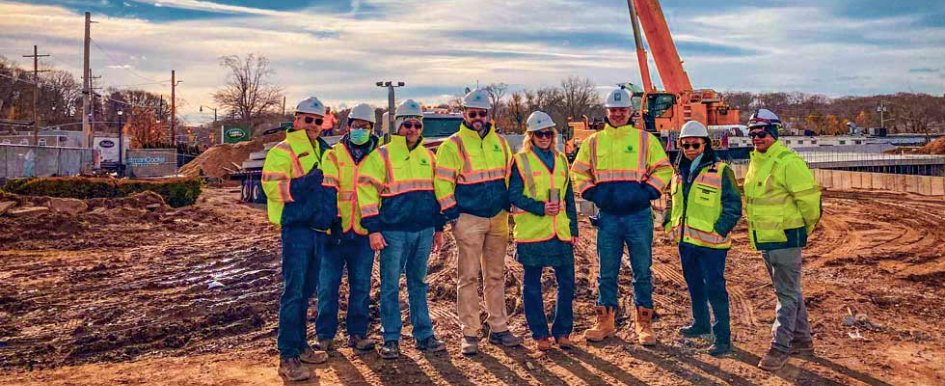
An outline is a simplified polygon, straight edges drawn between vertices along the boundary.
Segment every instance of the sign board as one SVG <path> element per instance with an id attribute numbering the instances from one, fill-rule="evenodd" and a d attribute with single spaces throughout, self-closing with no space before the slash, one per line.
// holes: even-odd
<path id="1" fill-rule="evenodd" d="M 119 159 L 119 154 L 118 137 L 94 137 L 93 147 L 98 153 L 100 158 L 100 162 L 109 163 L 118 163 Z"/>
<path id="2" fill-rule="evenodd" d="M 221 143 L 236 143 L 245 141 L 249 141 L 251 137 L 248 129 L 236 126 L 230 126 L 224 125 L 221 129 Z"/>

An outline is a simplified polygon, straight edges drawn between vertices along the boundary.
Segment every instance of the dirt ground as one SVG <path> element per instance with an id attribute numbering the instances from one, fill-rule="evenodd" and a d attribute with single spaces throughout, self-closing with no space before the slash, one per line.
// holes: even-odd
<path id="1" fill-rule="evenodd" d="M 807 385 L 945 385 L 945 305 L 945 200 L 898 194 L 827 192 L 824 200 L 825 217 L 806 252 L 804 285 L 818 352 L 816 359 L 793 358 L 783 370 L 770 374 L 754 367 L 768 345 L 776 298 L 759 256 L 746 246 L 745 225 L 740 225 L 727 267 L 736 354 L 718 360 L 702 353 L 712 343 L 702 339 L 682 339 L 675 330 L 689 321 L 689 301 L 675 249 L 658 236 L 654 252 L 655 300 L 660 319 L 655 325 L 661 344 L 649 350 L 633 344 L 632 326 L 624 322 L 617 338 L 598 345 L 580 342 L 575 350 L 538 353 L 530 339 L 524 348 L 507 349 L 485 344 L 480 356 L 465 358 L 459 352 L 458 321 L 455 312 L 455 249 L 452 242 L 430 261 L 430 301 L 436 332 L 449 346 L 448 353 L 424 355 L 412 350 L 413 340 L 405 337 L 403 358 L 385 362 L 375 353 L 358 354 L 346 348 L 333 352 L 328 363 L 311 367 L 317 378 L 301 384 L 397 385 L 598 385 L 602 384 L 649 385 L 705 384 L 760 385 L 800 384 Z M 0 384 L 33 385 L 141 384 L 240 385 L 280 384 L 274 345 L 280 288 L 279 237 L 258 208 L 238 204 L 236 191 L 210 188 L 193 207 L 155 215 L 133 211 L 112 217 L 86 213 L 74 218 L 52 212 L 25 218 L 0 217 Z M 593 324 L 597 268 L 593 228 L 582 222 L 582 241 L 577 250 L 577 298 L 575 302 L 575 337 Z M 508 257 L 507 296 L 513 331 L 527 336 L 521 301 L 521 267 Z M 621 276 L 621 298 L 630 306 L 630 270 Z M 376 277 L 372 297 L 372 334 L 378 336 Z M 546 307 L 552 310 L 554 290 L 546 291 Z M 544 285 L 553 289 L 554 276 L 547 272 Z"/>

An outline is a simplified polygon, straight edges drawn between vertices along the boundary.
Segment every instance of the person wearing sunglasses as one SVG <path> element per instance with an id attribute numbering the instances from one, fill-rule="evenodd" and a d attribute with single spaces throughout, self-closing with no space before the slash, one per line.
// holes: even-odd
<path id="1" fill-rule="evenodd" d="M 762 108 L 752 115 L 748 122 L 749 132 L 754 148 L 750 155 L 750 161 L 744 184 L 749 237 L 752 247 L 760 251 L 771 279 L 777 300 L 771 347 L 759 362 L 758 367 L 771 371 L 781 369 L 792 354 L 811 355 L 815 352 L 807 311 L 801 287 L 802 265 L 802 250 L 821 217 L 821 193 L 813 174 L 802 157 L 782 144 L 778 139 L 781 122 L 778 116 L 769 110 Z"/>
<path id="2" fill-rule="evenodd" d="M 577 212 L 569 176 L 568 161 L 563 153 L 556 151 L 557 135 L 555 124 L 549 115 L 539 110 L 531 114 L 526 121 L 527 129 L 522 150 L 515 155 L 510 176 L 509 194 L 514 222 L 513 235 L 516 245 L 516 260 L 523 265 L 524 271 L 522 294 L 526 321 L 539 350 L 546 351 L 552 348 L 553 342 L 563 349 L 572 348 L 570 337 L 573 328 L 573 314 L 572 309 L 575 279 L 573 246 L 578 242 Z M 553 324 L 549 332 L 542 296 L 542 273 L 547 266 L 553 268 L 557 284 L 557 298 Z"/>
<path id="3" fill-rule="evenodd" d="M 262 187 L 267 197 L 267 211 L 269 221 L 280 227 L 282 240 L 282 272 L 284 288 L 280 300 L 277 346 L 281 357 L 279 371 L 280 375 L 291 381 L 308 379 L 311 375 L 302 363 L 324 363 L 327 359 L 327 352 L 312 349 L 307 342 L 305 321 L 310 298 L 315 294 L 318 282 L 320 263 L 327 240 L 326 233 L 337 216 L 337 191 L 323 186 L 323 155 L 331 148 L 320 136 L 325 107 L 316 97 L 309 97 L 298 104 L 292 126 L 287 132 L 284 140 L 268 151 L 264 162 L 261 180 Z"/>
<path id="4" fill-rule="evenodd" d="M 360 170 L 358 185 L 358 202 L 363 216 L 362 223 L 368 232 L 371 249 L 380 252 L 380 317 L 384 342 L 379 354 L 385 359 L 394 359 L 400 356 L 399 342 L 401 335 L 402 323 L 399 297 L 401 273 L 406 276 L 410 322 L 417 350 L 435 352 L 446 350 L 445 344 L 435 337 L 428 307 L 427 265 L 430 253 L 438 251 L 443 242 L 442 231 L 445 221 L 434 192 L 435 155 L 423 145 L 422 131 L 423 127 L 422 109 L 419 103 L 409 99 L 397 106 L 395 117 L 396 132 L 392 133 L 390 142 L 368 156 Z"/>
<path id="5" fill-rule="evenodd" d="M 338 313 L 339 291 L 343 274 L 347 270 L 349 287 L 346 320 L 349 347 L 363 351 L 374 350 L 375 342 L 367 336 L 369 320 L 369 300 L 374 254 L 369 242 L 368 232 L 361 224 L 361 212 L 356 195 L 359 170 L 367 156 L 377 149 L 378 137 L 371 134 L 376 120 L 374 107 L 361 103 L 352 108 L 347 119 L 347 132 L 341 139 L 325 156 L 324 169 L 324 185 L 338 192 L 338 217 L 332 227 L 326 254 L 321 259 L 318 293 L 318 312 L 316 320 L 317 348 L 326 351 L 331 350 L 333 341 L 338 329 Z"/>
<path id="6" fill-rule="evenodd" d="M 584 338 L 590 341 L 599 342 L 615 334 L 615 316 L 618 303 L 618 279 L 625 246 L 629 249 L 630 266 L 633 274 L 634 322 L 638 343 L 648 346 L 656 345 L 656 337 L 651 327 L 654 314 L 652 294 L 653 290 L 651 270 L 652 258 L 653 224 L 651 201 L 660 198 L 672 175 L 672 166 L 659 140 L 652 134 L 636 128 L 631 125 L 632 106 L 630 93 L 621 87 L 609 92 L 604 106 L 606 110 L 606 124 L 604 129 L 593 134 L 583 143 L 572 166 L 572 178 L 575 189 L 585 199 L 595 204 L 600 210 L 597 239 L 597 250 L 599 262 L 597 321 L 594 327 L 585 331 Z"/>
<path id="7" fill-rule="evenodd" d="M 731 352 L 731 339 L 728 296 L 724 274 L 727 253 L 731 246 L 730 233 L 742 216 L 742 203 L 734 173 L 728 165 L 718 159 L 712 147 L 707 128 L 701 122 L 689 121 L 682 127 L 678 141 L 680 149 L 670 189 L 671 199 L 664 214 L 663 226 L 669 236 L 678 246 L 683 273 L 690 294 L 693 319 L 691 325 L 679 329 L 682 336 L 695 337 L 714 333 L 715 341 L 708 351 L 711 356 L 720 356 Z M 716 321 L 710 326 L 709 304 Z"/>
<path id="8" fill-rule="evenodd" d="M 491 106 L 488 91 L 477 89 L 467 94 L 463 99 L 464 119 L 458 131 L 441 144 L 437 151 L 436 193 L 447 219 L 454 222 L 452 230 L 459 252 L 457 271 L 457 308 L 462 331 L 461 351 L 465 356 L 478 354 L 479 334 L 482 323 L 480 316 L 479 278 L 482 274 L 483 295 L 488 314 L 487 319 L 490 329 L 489 342 L 509 347 L 522 345 L 523 340 L 509 332 L 505 295 L 505 259 L 509 235 L 508 210 L 508 173 L 512 158 L 511 150 L 506 140 L 496 133 L 488 119 Z"/>

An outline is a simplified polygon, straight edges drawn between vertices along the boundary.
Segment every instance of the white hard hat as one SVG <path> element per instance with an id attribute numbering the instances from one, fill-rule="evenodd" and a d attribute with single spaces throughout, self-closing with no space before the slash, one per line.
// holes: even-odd
<path id="1" fill-rule="evenodd" d="M 764 127 L 769 125 L 780 126 L 781 122 L 779 118 L 776 114 L 771 111 L 767 109 L 760 109 L 751 115 L 748 121 L 748 127 L 751 128 L 760 127 Z"/>
<path id="2" fill-rule="evenodd" d="M 701 137 L 708 138 L 709 134 L 706 126 L 701 123 L 697 121 L 689 121 L 682 127 L 680 132 L 679 139 L 691 137 Z"/>
<path id="3" fill-rule="evenodd" d="M 617 88 L 610 93 L 607 98 L 604 104 L 604 108 L 628 108 L 632 107 L 632 97 L 630 93 L 623 88 Z"/>
<path id="4" fill-rule="evenodd" d="M 397 106 L 395 113 L 395 118 L 406 117 L 422 117 L 422 109 L 421 105 L 417 102 L 411 99 L 407 99 Z"/>
<path id="5" fill-rule="evenodd" d="M 362 103 L 353 107 L 348 115 L 348 119 L 357 119 L 367 121 L 372 123 L 372 124 L 376 123 L 375 110 L 372 106 Z"/>
<path id="6" fill-rule="evenodd" d="M 326 112 L 326 106 L 320 102 L 318 98 L 314 97 L 310 97 L 303 100 L 298 104 L 296 109 L 296 113 L 305 113 L 314 114 L 322 116 L 325 116 Z"/>
<path id="7" fill-rule="evenodd" d="M 491 108 L 490 99 L 490 94 L 485 90 L 481 89 L 477 89 L 472 91 L 465 95 L 463 99 L 463 108 L 478 108 L 487 110 Z"/>
<path id="8" fill-rule="evenodd" d="M 552 128 L 556 126 L 551 117 L 547 113 L 540 111 L 536 111 L 531 113 L 526 122 L 528 132 L 533 132 L 538 131 L 545 128 Z"/>

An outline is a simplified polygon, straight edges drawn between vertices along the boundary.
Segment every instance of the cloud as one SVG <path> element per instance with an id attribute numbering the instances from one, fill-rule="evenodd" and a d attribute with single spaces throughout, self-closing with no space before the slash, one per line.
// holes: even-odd
<path id="1" fill-rule="evenodd" d="M 290 103 L 313 93 L 328 104 L 367 102 L 386 105 L 386 91 L 373 85 L 378 80 L 404 80 L 408 85 L 397 93 L 427 103 L 443 101 L 478 83 L 505 82 L 524 89 L 556 85 L 569 74 L 587 77 L 603 88 L 624 81 L 640 82 L 626 5 L 619 2 L 604 4 L 594 0 L 505 1 L 327 0 L 311 5 L 308 1 L 292 0 L 252 7 L 247 2 L 198 0 L 127 0 L 114 6 L 94 8 L 92 68 L 105 84 L 158 83 L 141 87 L 167 95 L 171 68 L 184 83 L 178 88 L 182 113 L 194 123 L 213 118 L 197 113 L 198 105 L 213 105 L 212 94 L 226 78 L 218 60 L 222 55 L 257 53 L 271 59 L 275 82 L 285 89 Z M 925 13 L 941 12 L 941 6 L 918 0 L 903 1 L 895 12 L 847 12 L 864 0 L 799 0 L 795 2 L 735 0 L 723 3 L 681 0 L 663 7 L 686 70 L 695 86 L 727 90 L 816 92 L 837 95 L 914 90 L 940 94 L 945 80 L 921 69 L 938 69 L 945 60 L 945 27 L 928 21 Z M 32 4 L 0 1 L 0 53 L 12 59 L 30 50 L 34 42 L 53 55 L 51 63 L 77 74 L 81 73 L 82 12 L 89 2 L 42 0 Z M 657 74 L 651 55 L 651 73 Z"/>

